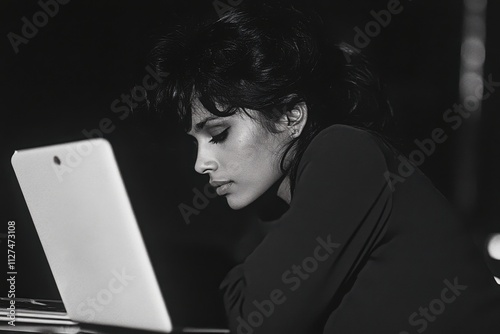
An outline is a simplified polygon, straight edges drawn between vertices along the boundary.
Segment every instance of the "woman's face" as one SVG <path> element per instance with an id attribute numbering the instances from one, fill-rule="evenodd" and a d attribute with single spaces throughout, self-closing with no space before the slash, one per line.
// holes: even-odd
<path id="1" fill-rule="evenodd" d="M 251 118 L 244 112 L 240 112 L 228 117 L 217 117 L 206 110 L 197 100 L 193 108 L 192 127 L 188 134 L 197 139 L 198 147 L 195 169 L 199 174 L 209 174 L 209 182 L 215 187 L 218 194 L 227 198 L 228 205 L 235 210 L 243 208 L 253 202 L 275 183 L 283 175 L 279 168 L 281 148 L 290 140 L 289 132 L 284 131 L 277 134 L 271 134 L 256 121 Z M 253 110 L 246 111 L 256 119 L 258 112 Z"/>

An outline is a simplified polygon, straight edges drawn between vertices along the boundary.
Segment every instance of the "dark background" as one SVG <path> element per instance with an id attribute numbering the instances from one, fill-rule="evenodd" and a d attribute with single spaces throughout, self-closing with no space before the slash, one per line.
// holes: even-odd
<path id="1" fill-rule="evenodd" d="M 192 206 L 193 188 L 202 189 L 208 180 L 194 172 L 194 149 L 169 119 L 158 121 L 152 115 L 138 112 L 122 120 L 111 110 L 111 103 L 140 83 L 147 73 L 148 55 L 157 35 L 181 16 L 217 15 L 211 1 L 72 1 L 60 7 L 58 13 L 15 53 L 7 37 L 9 31 L 20 35 L 24 15 L 30 20 L 40 8 L 36 1 L 0 0 L 0 206 L 0 232 L 4 247 L 8 220 L 16 220 L 17 297 L 56 299 L 60 298 L 10 162 L 13 150 L 84 139 L 83 131 L 96 130 L 102 118 L 110 118 L 114 130 L 104 136 L 112 143 L 121 172 L 174 322 L 194 326 L 224 326 L 225 322 L 218 286 L 227 271 L 254 248 L 262 236 L 261 226 L 253 218 L 251 208 L 238 211 L 230 210 L 223 199 L 215 199 L 186 225 L 177 206 L 182 203 Z M 443 126 L 442 114 L 460 100 L 458 90 L 463 18 L 463 1 L 402 0 L 403 12 L 392 17 L 392 21 L 365 49 L 384 80 L 398 120 L 397 136 L 399 148 L 407 153 L 415 149 L 413 140 L 428 138 L 432 129 Z M 488 233 L 500 232 L 499 187 L 500 154 L 498 149 L 500 117 L 500 92 L 496 92 L 483 106 L 479 123 L 449 133 L 449 137 L 421 167 L 438 188 L 465 216 L 478 247 L 483 250 Z M 372 18 L 369 11 L 386 9 L 388 1 L 349 0 L 329 1 L 302 1 L 321 13 L 331 32 L 353 45 L 354 27 L 363 28 Z M 500 82 L 499 59 L 499 1 L 489 1 L 488 7 L 485 75 L 491 74 Z M 472 158 L 479 168 L 464 176 L 478 179 L 479 194 L 465 208 L 456 200 L 472 189 L 457 187 L 461 163 Z M 462 138 L 467 138 L 475 125 L 478 130 L 473 152 L 464 152 Z M 496 276 L 500 276 L 500 265 L 484 255 Z M 0 296 L 8 294 L 2 277 Z"/>

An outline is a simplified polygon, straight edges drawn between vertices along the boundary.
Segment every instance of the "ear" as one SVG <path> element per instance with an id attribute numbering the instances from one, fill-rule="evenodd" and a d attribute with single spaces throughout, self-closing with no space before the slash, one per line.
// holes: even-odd
<path id="1" fill-rule="evenodd" d="M 304 128 L 306 123 L 308 114 L 308 110 L 307 106 L 305 102 L 300 102 L 294 106 L 291 110 L 287 111 L 280 117 L 279 124 L 279 128 L 283 131 L 287 131 L 292 138 L 296 138 L 300 135 Z"/>

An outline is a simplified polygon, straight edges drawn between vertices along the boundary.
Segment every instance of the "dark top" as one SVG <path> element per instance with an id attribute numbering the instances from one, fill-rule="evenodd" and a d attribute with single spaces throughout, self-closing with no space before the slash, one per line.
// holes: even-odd
<path id="1" fill-rule="evenodd" d="M 500 333 L 500 289 L 449 203 L 421 172 L 395 153 L 383 140 L 367 131 L 344 125 L 334 125 L 322 131 L 313 139 L 300 161 L 295 191 L 289 209 L 275 222 L 275 226 L 245 261 L 232 269 L 221 284 L 230 328 L 233 333 L 276 334 L 311 333 L 354 334 L 379 333 L 383 334 L 434 333 Z"/>

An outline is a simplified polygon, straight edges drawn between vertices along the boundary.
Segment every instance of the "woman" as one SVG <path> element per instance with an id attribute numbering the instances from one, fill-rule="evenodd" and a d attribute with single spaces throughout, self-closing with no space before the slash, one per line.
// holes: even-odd
<path id="1" fill-rule="evenodd" d="M 400 156 L 382 134 L 392 111 L 383 95 L 377 80 L 370 72 L 360 55 L 348 48 L 326 43 L 316 19 L 291 8 L 265 6 L 254 10 L 234 10 L 215 22 L 177 31 L 161 41 L 155 49 L 157 71 L 170 73 L 157 92 L 154 104 L 158 110 L 175 110 L 187 133 L 195 138 L 198 146 L 195 171 L 208 176 L 211 184 L 235 211 L 247 206 L 271 190 L 290 206 L 273 224 L 273 228 L 245 261 L 231 270 L 221 284 L 230 330 L 237 333 L 499 333 L 500 291 L 446 200 L 416 167 L 414 174 L 402 176 L 398 172 L 412 163 Z"/>

